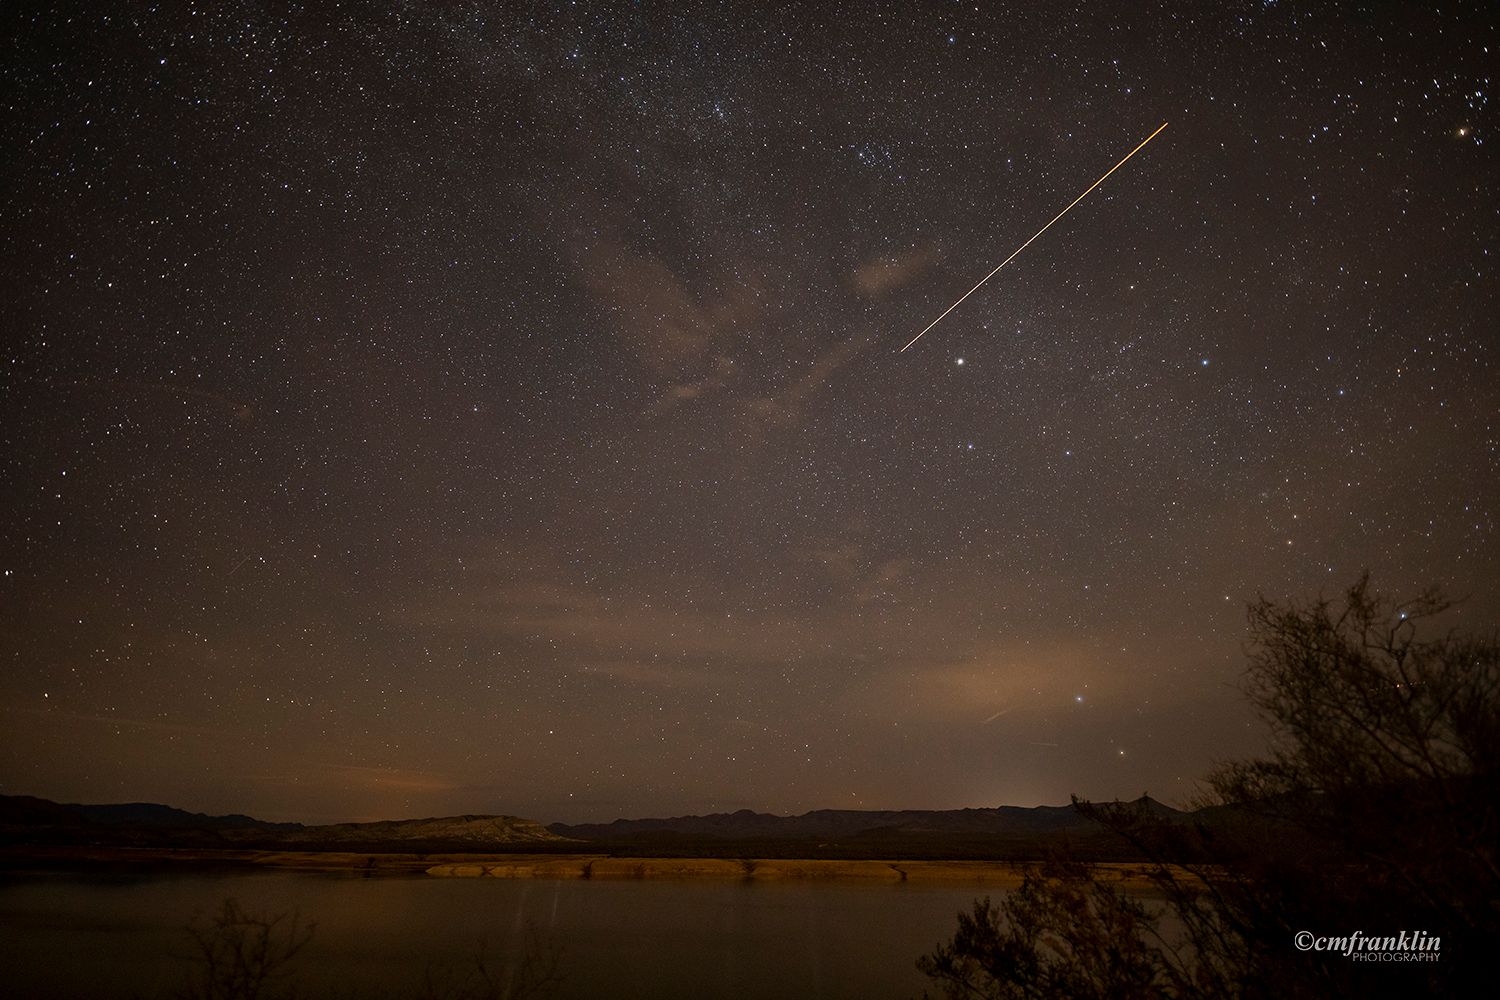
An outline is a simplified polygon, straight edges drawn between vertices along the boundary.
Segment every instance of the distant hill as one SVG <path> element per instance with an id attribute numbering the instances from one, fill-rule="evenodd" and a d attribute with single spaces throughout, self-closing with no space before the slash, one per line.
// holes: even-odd
<path id="1" fill-rule="evenodd" d="M 152 803 L 101 805 L 61 804 L 37 797 L 0 795 L 0 843 L 21 844 L 150 847 L 245 848 L 268 850 L 410 852 L 473 852 L 516 849 L 521 846 L 538 849 L 570 843 L 564 836 L 553 833 L 535 821 L 509 816 L 465 816 L 311 826 L 294 823 L 271 823 L 240 814 L 212 816 Z"/>
<path id="2" fill-rule="evenodd" d="M 64 804 L 62 808 L 75 811 L 89 822 L 109 826 L 130 826 L 162 828 L 293 830 L 302 829 L 301 823 L 278 823 L 263 821 L 241 814 L 233 814 L 217 816 L 189 812 L 156 803 L 127 803 L 98 805 Z"/>
<path id="3" fill-rule="evenodd" d="M 274 839 L 289 848 L 308 850 L 348 848 L 369 849 L 368 845 L 377 844 L 396 850 L 435 850 L 431 845 L 442 844 L 445 850 L 482 850 L 496 845 L 541 844 L 550 845 L 563 842 L 568 838 L 550 831 L 538 822 L 511 816 L 483 815 L 464 815 L 450 817 L 304 827 Z"/>
<path id="4" fill-rule="evenodd" d="M 1071 806 L 973 808 L 953 810 L 817 810 L 792 817 L 743 810 L 730 813 L 616 821 L 602 824 L 550 824 L 552 833 L 589 842 L 618 853 L 730 855 L 876 857 L 1036 857 L 1065 844 L 1080 855 L 1124 858 L 1134 854 L 1116 834 Z M 1187 822 L 1192 816 L 1144 796 L 1129 804 L 1163 820 Z"/>
<path id="5" fill-rule="evenodd" d="M 657 819 L 619 820 L 606 824 L 552 824 L 547 828 L 555 833 L 582 839 L 614 841 L 648 838 L 663 834 L 700 838 L 751 839 L 800 839 L 907 833 L 915 835 L 954 834 L 1030 834 L 1097 830 L 1098 824 L 1079 813 L 1073 805 L 1060 806 L 972 808 L 953 810 L 817 810 L 791 817 L 749 811 Z M 1187 815 L 1144 796 L 1133 804 L 1146 806 L 1153 814 L 1167 819 Z"/>
<path id="6" fill-rule="evenodd" d="M 295 823 L 270 823 L 239 814 L 216 816 L 190 812 L 154 803 L 132 803 L 99 805 L 63 804 L 36 797 L 0 795 L 0 830 L 12 827 L 58 826 L 63 827 L 126 827 L 163 830 L 168 829 L 226 830 L 232 829 L 283 830 L 300 829 L 302 825 Z"/>

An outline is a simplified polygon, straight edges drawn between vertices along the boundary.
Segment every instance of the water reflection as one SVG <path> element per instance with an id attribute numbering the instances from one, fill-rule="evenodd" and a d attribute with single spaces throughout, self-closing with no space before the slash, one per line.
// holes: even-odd
<path id="1" fill-rule="evenodd" d="M 561 998 L 622 997 L 910 997 L 926 984 L 912 966 L 916 957 L 952 933 L 955 913 L 992 888 L 753 882 L 452 879 L 377 879 L 275 872 L 94 877 L 43 875 L 13 878 L 0 887 L 0 957 L 16 995 L 99 997 L 164 996 L 182 986 L 192 942 L 183 930 L 190 920 L 206 921 L 229 897 L 254 913 L 297 912 L 317 925 L 314 939 L 296 961 L 296 981 L 309 995 L 418 996 L 425 972 L 465 968 L 481 953 L 492 957 L 519 954 L 531 926 L 542 943 L 560 948 Z"/>

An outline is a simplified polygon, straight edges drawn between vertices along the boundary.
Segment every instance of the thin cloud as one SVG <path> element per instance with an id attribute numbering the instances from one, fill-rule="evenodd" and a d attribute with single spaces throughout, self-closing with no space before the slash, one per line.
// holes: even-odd
<path id="1" fill-rule="evenodd" d="M 713 678 L 702 670 L 651 662 L 634 661 L 588 663 L 578 668 L 577 673 L 607 682 L 638 686 L 658 687 L 671 689 L 708 686 Z"/>
<path id="2" fill-rule="evenodd" d="M 457 782 L 446 775 L 429 771 L 376 766 L 323 764 L 319 767 L 340 783 L 349 784 L 368 789 L 426 793 L 450 791 L 459 787 Z"/>
<path id="3" fill-rule="evenodd" d="M 891 255 L 877 257 L 860 263 L 855 269 L 851 279 L 854 289 L 861 295 L 868 298 L 878 298 L 911 282 L 927 270 L 940 258 L 934 246 L 929 245 Z"/>
<path id="4" fill-rule="evenodd" d="M 756 428 L 789 427 L 800 423 L 804 405 L 818 393 L 832 376 L 861 352 L 869 344 L 866 336 L 858 335 L 840 342 L 817 357 L 812 361 L 807 372 L 793 380 L 776 393 L 748 401 L 744 411 L 747 419 Z"/>

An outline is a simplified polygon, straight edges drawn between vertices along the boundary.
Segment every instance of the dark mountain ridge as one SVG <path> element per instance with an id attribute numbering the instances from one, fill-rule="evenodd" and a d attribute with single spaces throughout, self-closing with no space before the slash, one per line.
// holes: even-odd
<path id="1" fill-rule="evenodd" d="M 267 822 L 240 814 L 218 816 L 191 812 L 155 803 L 85 804 L 59 803 L 33 796 L 0 795 L 0 827 L 49 825 L 62 826 L 96 825 L 110 827 L 135 827 L 148 828 L 297 830 L 304 824 Z"/>
<path id="2" fill-rule="evenodd" d="M 1031 859 L 1065 847 L 1078 856 L 1106 860 L 1133 860 L 1137 850 L 1119 835 L 1074 805 L 1026 807 L 1005 806 L 948 810 L 867 810 L 821 809 L 789 817 L 752 811 L 660 818 L 622 819 L 600 824 L 542 824 L 512 816 L 460 816 L 312 826 L 295 823 L 270 823 L 240 814 L 212 816 L 149 803 L 102 805 L 61 804 L 31 796 L 0 796 L 0 843 L 15 846 L 127 847 L 316 852 L 460 853 L 509 852 L 544 853 L 593 852 L 627 856 Z M 1146 816 L 1185 827 L 1216 822 L 1206 811 L 1184 813 L 1144 796 L 1123 805 Z"/>
<path id="3" fill-rule="evenodd" d="M 903 831 L 915 834 L 1001 834 L 1046 833 L 1097 828 L 1098 824 L 1071 805 L 1060 806 L 967 808 L 952 810 L 858 810 L 824 809 L 791 816 L 754 812 L 747 809 L 734 812 L 664 818 L 620 819 L 604 824 L 549 824 L 549 831 L 580 839 L 612 841 L 645 838 L 666 833 L 695 837 L 720 837 L 734 839 L 848 837 L 866 833 Z M 1188 815 L 1144 796 L 1131 804 L 1147 808 L 1152 814 L 1168 820 Z"/>
<path id="4" fill-rule="evenodd" d="M 305 828 L 302 823 L 262 821 L 242 814 L 214 815 L 190 812 L 161 804 L 136 802 L 132 803 L 92 805 L 76 804 L 61 804 L 64 809 L 73 810 L 89 822 L 109 826 L 131 826 L 163 828 L 297 830 Z"/>
<path id="5" fill-rule="evenodd" d="M 97 805 L 61 804 L 37 797 L 0 795 L 0 843 L 19 845 L 54 845 L 130 847 L 176 847 L 299 851 L 371 851 L 410 852 L 516 850 L 520 845 L 543 850 L 569 843 L 565 837 L 549 832 L 537 822 L 512 816 L 476 815 L 312 826 L 295 823 L 271 823 L 240 814 L 212 816 L 152 803 Z"/>

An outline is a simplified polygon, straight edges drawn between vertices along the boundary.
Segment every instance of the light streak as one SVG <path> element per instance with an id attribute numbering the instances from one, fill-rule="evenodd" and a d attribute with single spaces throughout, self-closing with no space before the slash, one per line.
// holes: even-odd
<path id="1" fill-rule="evenodd" d="M 1088 188 L 967 292 L 951 305 L 901 349 L 899 353 L 907 350 L 965 300 L 982 286 L 1094 190 L 1168 126 L 1165 122 Z"/>

